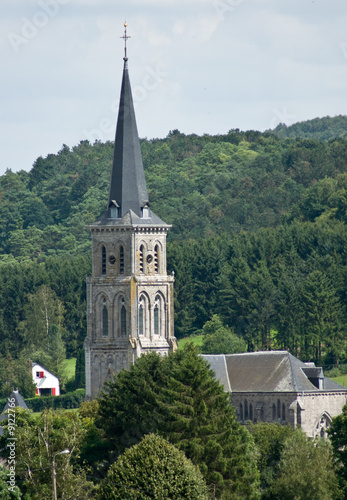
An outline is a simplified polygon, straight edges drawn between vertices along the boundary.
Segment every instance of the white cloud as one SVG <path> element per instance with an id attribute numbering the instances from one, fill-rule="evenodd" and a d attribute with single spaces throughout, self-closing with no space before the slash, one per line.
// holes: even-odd
<path id="1" fill-rule="evenodd" d="M 83 130 L 99 129 L 103 119 L 116 122 L 116 114 L 110 107 L 118 101 L 123 61 L 123 21 L 127 19 L 130 38 L 128 42 L 129 67 L 133 89 L 142 89 L 143 100 L 139 101 L 136 110 L 140 135 L 149 137 L 167 135 L 169 130 L 177 128 L 184 132 L 224 133 L 231 128 L 266 129 L 284 109 L 299 120 L 330 114 L 346 114 L 347 39 L 345 29 L 347 18 L 344 3 L 339 0 L 307 2 L 300 0 L 224 0 L 226 9 L 222 18 L 217 13 L 214 0 L 132 0 L 121 2 L 110 0 L 63 0 L 58 12 L 15 52 L 6 35 L 10 31 L 23 36 L 23 17 L 33 23 L 35 13 L 42 7 L 42 2 L 59 2 L 56 0 L 7 0 L 3 0 L 5 7 L 0 23 L 1 32 L 5 34 L 0 40 L 0 55 L 3 69 L 0 89 L 4 99 L 0 124 L 3 145 L 0 156 L 0 167 L 29 168 L 37 155 L 58 151 L 64 142 L 71 146 L 84 139 Z M 157 68 L 168 75 L 157 82 L 150 73 Z M 106 140 L 114 138 L 112 132 L 104 134 Z"/>

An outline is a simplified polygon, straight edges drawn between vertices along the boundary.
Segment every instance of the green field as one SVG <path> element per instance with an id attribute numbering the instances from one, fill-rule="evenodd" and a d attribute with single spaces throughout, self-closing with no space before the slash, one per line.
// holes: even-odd
<path id="1" fill-rule="evenodd" d="M 178 341 L 178 348 L 180 349 L 184 347 L 188 342 L 192 342 L 195 346 L 202 346 L 203 340 L 203 335 L 195 336 L 194 335 L 192 336 L 183 338 L 179 340 Z"/>
<path id="2" fill-rule="evenodd" d="M 347 387 L 347 374 L 336 377 L 330 379 L 341 385 L 345 387 Z"/>
<path id="3" fill-rule="evenodd" d="M 76 358 L 69 358 L 71 359 L 66 359 L 63 363 L 64 368 L 65 368 L 67 379 L 71 379 L 75 377 L 75 372 Z"/>

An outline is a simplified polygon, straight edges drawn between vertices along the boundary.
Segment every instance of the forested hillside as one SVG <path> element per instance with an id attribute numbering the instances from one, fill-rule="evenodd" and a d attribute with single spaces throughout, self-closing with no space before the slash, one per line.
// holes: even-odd
<path id="1" fill-rule="evenodd" d="M 277 126 L 273 131 L 278 137 L 285 138 L 312 138 L 320 140 L 328 140 L 338 138 L 347 138 L 347 116 L 340 115 L 332 118 L 328 116 L 323 118 L 316 118 L 314 119 L 296 123 L 292 125 L 288 126 L 282 123 Z"/>
<path id="2" fill-rule="evenodd" d="M 194 334 L 215 314 L 246 339 L 249 349 L 287 348 L 301 358 L 330 363 L 345 359 L 347 332 L 346 289 L 347 273 L 346 260 L 347 238 L 347 138 L 342 137 L 346 116 L 321 122 L 329 140 L 279 137 L 280 133 L 232 130 L 227 135 L 209 136 L 185 135 L 173 130 L 166 139 L 141 140 L 148 190 L 153 211 L 173 226 L 169 233 L 168 271 L 175 270 L 175 330 L 178 337 Z M 71 150 L 65 145 L 60 152 L 37 160 L 30 172 L 6 173 L 0 180 L 0 351 L 5 356 L 17 359 L 23 350 L 35 352 L 37 341 L 30 326 L 30 311 L 47 286 L 46 295 L 52 305 L 53 324 L 59 323 L 59 330 L 68 355 L 74 355 L 82 345 L 85 334 L 85 276 L 90 273 L 90 237 L 85 227 L 104 211 L 107 200 L 113 149 L 112 142 L 90 144 L 85 140 Z M 313 132 L 324 139 L 324 131 L 310 127 Z"/>

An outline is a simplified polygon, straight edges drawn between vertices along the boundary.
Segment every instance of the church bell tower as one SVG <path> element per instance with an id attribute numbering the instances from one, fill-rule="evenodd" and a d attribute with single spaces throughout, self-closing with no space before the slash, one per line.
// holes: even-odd
<path id="1" fill-rule="evenodd" d="M 114 155 L 108 203 L 106 210 L 99 219 L 89 226 L 92 238 L 92 276 L 87 279 L 87 337 L 85 341 L 86 369 L 86 398 L 90 400 L 98 396 L 105 382 L 112 379 L 121 369 L 128 368 L 141 354 L 152 351 L 165 355 L 177 348 L 173 325 L 173 276 L 167 276 L 166 259 L 166 234 L 170 227 L 151 211 L 147 191 L 139 139 L 137 129 L 129 77 L 126 47 L 127 35 L 125 22 L 125 56 L 118 118 L 116 130 Z"/>

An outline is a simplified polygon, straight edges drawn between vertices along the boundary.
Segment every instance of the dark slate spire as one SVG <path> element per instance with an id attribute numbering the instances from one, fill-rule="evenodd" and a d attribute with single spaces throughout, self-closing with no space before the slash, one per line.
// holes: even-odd
<path id="1" fill-rule="evenodd" d="M 113 219 L 118 210 L 118 218 L 122 217 L 130 210 L 140 217 L 144 216 L 148 219 L 148 198 L 141 152 L 139 139 L 137 129 L 133 103 L 128 70 L 128 59 L 126 56 L 126 41 L 128 37 L 126 33 L 126 22 L 125 25 L 125 33 L 123 37 L 125 40 L 125 51 L 123 75 L 118 118 L 115 140 L 115 147 L 108 206 L 109 210 L 109 217 Z M 144 207 L 146 213 L 142 212 Z"/>

